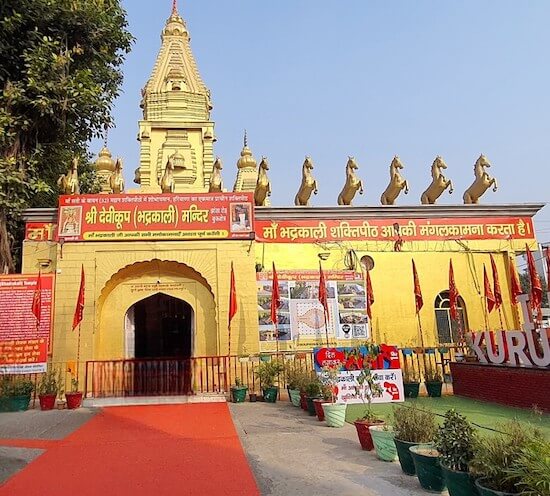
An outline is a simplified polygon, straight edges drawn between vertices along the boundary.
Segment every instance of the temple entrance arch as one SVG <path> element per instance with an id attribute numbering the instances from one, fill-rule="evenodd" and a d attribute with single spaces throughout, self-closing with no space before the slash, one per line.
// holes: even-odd
<path id="1" fill-rule="evenodd" d="M 129 309 L 125 317 L 126 337 L 126 357 L 141 359 L 166 358 L 189 359 L 193 355 L 194 311 L 190 304 L 181 299 L 160 292 L 134 303 Z"/>

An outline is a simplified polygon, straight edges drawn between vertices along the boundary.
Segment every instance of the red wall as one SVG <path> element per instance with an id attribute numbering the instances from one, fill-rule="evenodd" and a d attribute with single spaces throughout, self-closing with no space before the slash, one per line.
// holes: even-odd
<path id="1" fill-rule="evenodd" d="M 489 365 L 474 363 L 450 363 L 453 382 L 453 390 L 455 395 L 493 402 L 516 407 L 531 408 L 535 405 L 540 409 L 546 412 L 550 412 L 550 369 L 524 368 L 518 367 Z"/>

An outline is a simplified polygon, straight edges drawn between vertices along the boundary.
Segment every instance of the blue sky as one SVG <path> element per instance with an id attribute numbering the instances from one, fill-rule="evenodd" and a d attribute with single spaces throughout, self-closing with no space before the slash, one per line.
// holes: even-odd
<path id="1" fill-rule="evenodd" d="M 448 163 L 446 174 L 455 184 L 455 194 L 441 196 L 440 204 L 462 203 L 462 193 L 473 181 L 473 164 L 483 152 L 493 165 L 489 172 L 499 180 L 498 192 L 487 191 L 482 203 L 549 201 L 550 197 L 550 55 L 550 1 L 463 0 L 459 2 L 428 0 L 375 1 L 281 0 L 273 2 L 254 0 L 179 0 L 179 12 L 185 19 L 191 35 L 191 45 L 203 79 L 212 92 L 217 139 L 215 153 L 223 159 L 225 187 L 232 187 L 245 127 L 248 131 L 249 145 L 258 160 L 263 154 L 269 158 L 273 206 L 291 205 L 300 183 L 304 155 L 311 155 L 320 189 L 313 205 L 334 205 L 344 182 L 344 170 L 348 154 L 355 157 L 360 167 L 358 173 L 365 185 L 365 195 L 356 198 L 356 205 L 376 205 L 389 180 L 389 165 L 394 155 L 399 155 L 412 191 L 398 199 L 399 205 L 416 205 L 430 180 L 430 165 L 437 154 Z M 125 82 L 114 112 L 116 127 L 109 132 L 109 146 L 113 154 L 124 157 L 128 188 L 138 163 L 139 144 L 136 140 L 140 90 L 149 77 L 160 46 L 160 33 L 171 10 L 171 0 L 123 0 L 136 43 L 124 66 Z M 535 218 L 539 242 L 550 242 L 550 205 Z M 93 142 L 90 151 L 97 153 L 101 143 Z"/>

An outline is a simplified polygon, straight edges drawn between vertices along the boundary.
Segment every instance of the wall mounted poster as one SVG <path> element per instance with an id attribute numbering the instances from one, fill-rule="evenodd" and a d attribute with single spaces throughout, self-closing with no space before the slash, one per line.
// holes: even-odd
<path id="1" fill-rule="evenodd" d="M 319 287 L 319 271 L 277 271 L 281 304 L 278 313 L 278 324 L 279 342 L 292 341 L 298 346 L 312 347 L 323 343 L 326 339 L 325 329 L 328 330 L 329 339 L 348 340 L 354 339 L 365 340 L 369 338 L 369 326 L 366 311 L 365 283 L 362 275 L 351 271 L 325 271 L 327 286 L 329 314 L 326 325 L 323 308 L 318 299 Z M 270 316 L 272 285 L 272 272 L 260 272 L 257 274 L 259 334 L 260 343 L 275 342 L 275 329 Z"/>
<path id="2" fill-rule="evenodd" d="M 315 370 L 319 374 L 323 374 L 323 366 L 339 367 L 337 394 L 337 402 L 344 403 L 366 403 L 370 392 L 367 385 L 360 386 L 357 379 L 364 364 L 365 347 L 356 347 L 318 348 L 313 349 Z M 372 403 L 404 402 L 404 392 L 402 371 L 400 367 L 399 354 L 396 346 L 380 344 L 380 353 L 377 358 L 371 365 L 371 370 L 374 380 L 380 387 L 381 393 L 377 395 L 372 395 Z"/>

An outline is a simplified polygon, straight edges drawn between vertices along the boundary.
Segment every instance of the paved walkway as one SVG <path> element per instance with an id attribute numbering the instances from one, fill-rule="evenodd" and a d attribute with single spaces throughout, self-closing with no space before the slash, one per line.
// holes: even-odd
<path id="1" fill-rule="evenodd" d="M 427 495 L 421 488 L 417 479 L 403 474 L 397 462 L 391 463 L 379 461 L 374 453 L 361 450 L 354 426 L 347 424 L 342 428 L 331 428 L 285 400 L 276 404 L 254 403 L 229 404 L 242 443 L 261 491 L 262 495 L 279 496 L 297 495 L 304 496 L 358 496 L 400 496 Z"/>
<path id="2" fill-rule="evenodd" d="M 259 491 L 244 454 L 225 402 L 205 404 L 112 407 L 100 411 L 81 427 L 67 437 L 56 441 L 39 440 L 10 439 L 0 439 L 0 445 L 42 446 L 46 451 L 0 487 L 0 496 L 61 496 L 77 494 L 81 496 L 160 495 L 258 495 Z M 0 427 L 0 437 L 15 437 L 7 436 Z M 17 430 L 17 425 L 11 425 L 10 430 Z M 36 412 L 46 416 L 49 412 Z"/>

